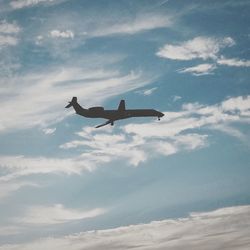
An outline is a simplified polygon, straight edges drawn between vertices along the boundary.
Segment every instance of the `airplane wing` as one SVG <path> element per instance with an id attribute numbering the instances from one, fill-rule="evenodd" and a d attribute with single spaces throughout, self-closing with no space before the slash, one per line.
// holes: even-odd
<path id="1" fill-rule="evenodd" d="M 126 107 L 125 109 L 125 100 L 121 100 L 118 108 L 118 111 L 125 111 Z"/>
<path id="2" fill-rule="evenodd" d="M 95 127 L 95 128 L 99 128 L 103 126 L 105 126 L 113 122 L 109 120 L 108 121 L 102 124 Z"/>

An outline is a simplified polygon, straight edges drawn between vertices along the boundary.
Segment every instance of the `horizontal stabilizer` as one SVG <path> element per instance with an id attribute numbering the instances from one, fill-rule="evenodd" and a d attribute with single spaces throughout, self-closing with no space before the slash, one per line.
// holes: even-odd
<path id="1" fill-rule="evenodd" d="M 125 109 L 125 100 L 121 100 L 118 108 L 118 111 L 125 111 L 126 107 Z"/>
<path id="2" fill-rule="evenodd" d="M 69 103 L 66 107 L 65 105 L 65 108 L 68 108 L 72 106 L 72 103 L 70 101 Z"/>
<path id="3" fill-rule="evenodd" d="M 69 108 L 69 107 L 73 106 L 74 103 L 77 103 L 77 97 L 73 97 L 71 101 L 69 103 L 65 108 Z"/>

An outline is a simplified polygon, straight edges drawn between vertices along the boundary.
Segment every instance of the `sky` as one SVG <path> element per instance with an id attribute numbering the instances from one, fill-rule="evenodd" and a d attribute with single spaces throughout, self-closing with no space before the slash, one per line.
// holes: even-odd
<path id="1" fill-rule="evenodd" d="M 100 249 L 103 245 L 107 249 L 188 249 L 249 249 L 250 217 L 250 84 L 250 15 L 250 2 L 246 0 L 177 1 L 171 0 L 94 0 L 0 0 L 0 104 L 1 108 L 0 131 L 0 250 L 15 249 Z M 86 108 L 93 106 L 103 106 L 107 109 L 116 109 L 121 99 L 126 100 L 126 108 L 151 108 L 164 112 L 164 117 L 159 121 L 155 118 L 133 118 L 115 122 L 114 126 L 107 126 L 97 129 L 93 128 L 105 121 L 101 119 L 90 119 L 75 115 L 74 110 L 64 108 L 73 96 L 77 96 L 79 104 Z"/>

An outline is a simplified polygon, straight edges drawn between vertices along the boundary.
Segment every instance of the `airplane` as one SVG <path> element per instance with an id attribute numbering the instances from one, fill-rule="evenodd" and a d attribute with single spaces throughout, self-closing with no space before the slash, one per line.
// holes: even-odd
<path id="1" fill-rule="evenodd" d="M 164 116 L 164 114 L 156 110 L 152 109 L 126 109 L 125 104 L 125 100 L 121 100 L 117 110 L 106 110 L 102 107 L 91 107 L 88 109 L 83 108 L 79 105 L 77 101 L 77 97 L 73 97 L 71 101 L 69 103 L 65 108 L 70 108 L 72 105 L 76 113 L 76 114 L 89 118 L 103 118 L 108 120 L 108 121 L 102 124 L 95 127 L 95 128 L 99 128 L 103 126 L 105 126 L 109 124 L 114 125 L 114 121 L 125 119 L 133 117 L 158 117 L 158 121 L 160 118 Z"/>

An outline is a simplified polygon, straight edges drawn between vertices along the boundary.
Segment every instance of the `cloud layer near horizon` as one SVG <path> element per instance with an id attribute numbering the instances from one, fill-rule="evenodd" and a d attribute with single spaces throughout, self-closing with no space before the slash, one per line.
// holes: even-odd
<path id="1" fill-rule="evenodd" d="M 32 242 L 16 244 L 7 244 L 0 247 L 1 250 L 35 250 L 46 249 L 51 250 L 55 249 L 68 250 L 92 250 L 107 249 L 112 250 L 117 249 L 128 249 L 132 248 L 140 250 L 157 250 L 170 249 L 175 250 L 179 249 L 206 250 L 213 250 L 217 249 L 224 250 L 247 250 L 250 246 L 250 241 L 249 237 L 250 231 L 250 223 L 249 219 L 250 213 L 250 206 L 240 206 L 236 207 L 228 207 L 209 212 L 197 213 L 192 213 L 189 217 L 185 218 L 156 221 L 146 224 L 133 225 L 104 230 L 89 231 L 57 238 L 42 238 Z"/>

